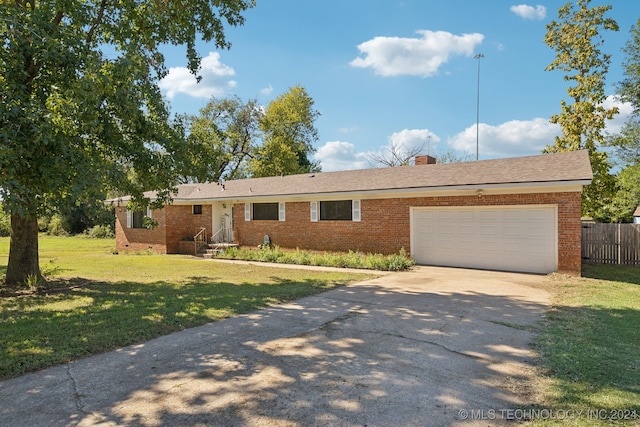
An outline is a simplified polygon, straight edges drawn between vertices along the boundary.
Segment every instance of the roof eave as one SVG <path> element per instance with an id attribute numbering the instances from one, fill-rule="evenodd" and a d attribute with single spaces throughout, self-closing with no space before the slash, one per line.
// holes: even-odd
<path id="1" fill-rule="evenodd" d="M 218 197 L 189 198 L 181 199 L 174 198 L 174 204 L 186 204 L 203 203 L 217 201 L 224 202 L 251 200 L 310 200 L 344 198 L 368 198 L 372 199 L 379 198 L 410 197 L 420 196 L 424 197 L 426 192 L 429 196 L 444 195 L 463 195 L 467 193 L 475 193 L 479 190 L 483 190 L 487 194 L 496 194 L 545 192 L 582 191 L 582 187 L 591 183 L 591 179 L 583 179 L 581 180 L 537 182 L 515 183 L 485 183 L 445 186 L 423 187 L 414 187 L 395 189 L 362 190 L 354 191 L 332 191 L 322 192 L 278 194 L 233 195 Z"/>

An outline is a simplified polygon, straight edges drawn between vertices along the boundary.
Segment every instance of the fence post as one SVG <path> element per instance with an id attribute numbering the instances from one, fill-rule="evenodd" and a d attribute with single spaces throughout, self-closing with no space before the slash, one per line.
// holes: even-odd
<path id="1" fill-rule="evenodd" d="M 617 230 L 617 249 L 618 265 L 622 264 L 621 239 L 621 224 L 617 222 L 616 232 Z"/>

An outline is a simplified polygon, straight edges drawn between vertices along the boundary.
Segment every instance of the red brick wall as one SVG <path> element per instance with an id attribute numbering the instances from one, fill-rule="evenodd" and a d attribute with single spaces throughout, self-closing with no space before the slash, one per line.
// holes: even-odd
<path id="1" fill-rule="evenodd" d="M 533 204 L 558 205 L 558 271 L 571 274 L 581 274 L 581 224 L 580 220 L 581 194 L 577 192 L 502 195 L 427 197 L 417 198 L 361 200 L 361 222 L 343 221 L 326 221 L 310 222 L 310 202 L 286 202 L 286 221 L 244 221 L 244 204 L 234 204 L 234 237 L 238 243 L 248 246 L 256 246 L 261 244 L 265 235 L 269 235 L 273 243 L 284 248 L 296 248 L 316 250 L 341 251 L 354 250 L 387 254 L 398 252 L 401 248 L 410 249 L 410 208 L 425 206 L 488 206 Z M 191 206 L 169 206 L 162 210 L 153 212 L 153 218 L 160 224 L 154 230 L 138 229 L 126 229 L 126 209 L 117 207 L 116 244 L 118 249 L 152 249 L 158 252 L 178 253 L 180 241 L 187 235 L 192 236 L 201 227 L 207 228 L 207 236 L 211 237 L 211 205 L 203 205 L 203 215 L 193 215 Z"/>
<path id="2" fill-rule="evenodd" d="M 122 207 L 116 208 L 116 250 L 145 250 L 150 249 L 158 253 L 179 253 L 179 242 L 188 236 L 192 237 L 204 226 L 207 230 L 207 237 L 211 237 L 212 211 L 211 205 L 202 205 L 202 215 L 192 215 L 192 206 L 172 205 L 159 210 L 153 210 L 152 219 L 158 223 L 157 227 L 150 229 L 140 229 L 126 228 L 126 208 Z"/>
<path id="3" fill-rule="evenodd" d="M 401 248 L 410 249 L 410 207 L 433 206 L 487 206 L 541 204 L 558 206 L 558 271 L 572 274 L 580 274 L 581 266 L 581 228 L 580 217 L 581 193 L 570 192 L 566 193 L 546 193 L 503 195 L 427 197 L 421 198 L 361 200 L 361 222 L 343 221 L 310 221 L 309 202 L 286 202 L 286 221 L 244 221 L 244 204 L 235 205 L 234 223 L 236 240 L 243 245 L 256 246 L 262 243 L 264 235 L 269 235 L 273 243 L 285 248 L 294 248 L 336 251 L 354 250 L 387 254 L 398 252 Z"/>
<path id="4" fill-rule="evenodd" d="M 132 250 L 137 251 L 150 249 L 155 252 L 160 253 L 167 253 L 166 247 L 165 232 L 166 225 L 165 220 L 164 209 L 153 211 L 152 216 L 153 220 L 157 222 L 158 226 L 152 229 L 140 228 L 127 228 L 127 209 L 124 207 L 116 207 L 116 249 L 120 251 L 127 250 Z"/>
<path id="5" fill-rule="evenodd" d="M 207 239 L 211 238 L 212 214 L 212 206 L 204 204 L 202 207 L 202 214 L 194 215 L 192 210 L 192 206 L 178 205 L 168 206 L 164 208 L 167 224 L 171 224 L 166 230 L 167 253 L 179 253 L 179 242 L 188 236 L 193 237 L 203 227 L 207 229 Z"/>

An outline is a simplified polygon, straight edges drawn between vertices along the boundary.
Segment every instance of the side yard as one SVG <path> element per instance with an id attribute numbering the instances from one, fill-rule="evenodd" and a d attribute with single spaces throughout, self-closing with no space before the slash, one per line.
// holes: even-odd
<path id="1" fill-rule="evenodd" d="M 533 414 L 531 425 L 557 425 L 560 420 L 562 425 L 593 426 L 618 425 L 640 425 L 640 269 L 636 267 L 586 265 L 581 279 L 553 274 L 546 283 L 553 296 L 552 306 L 542 324 L 535 345 L 541 357 L 540 366 L 544 375 L 537 385 L 541 402 L 532 412 L 523 411 L 522 415 Z M 535 410 L 542 408 L 551 410 L 547 412 Z"/>

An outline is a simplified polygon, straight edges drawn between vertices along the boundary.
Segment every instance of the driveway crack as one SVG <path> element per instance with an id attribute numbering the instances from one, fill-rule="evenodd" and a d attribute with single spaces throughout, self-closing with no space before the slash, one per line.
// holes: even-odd
<path id="1" fill-rule="evenodd" d="M 77 382 L 71 371 L 71 364 L 67 364 L 66 368 L 68 378 L 70 379 L 76 408 L 81 412 L 85 414 L 89 414 L 91 413 L 84 410 L 84 404 L 82 400 L 82 396 L 79 392 Z"/>
<path id="2" fill-rule="evenodd" d="M 455 350 L 435 341 L 421 339 L 404 336 L 404 335 L 388 333 L 382 333 L 385 335 L 398 338 L 414 341 L 436 346 L 445 350 L 448 352 L 466 357 L 471 359 L 478 360 L 486 361 L 490 359 L 476 355 L 467 353 L 462 351 Z"/>

